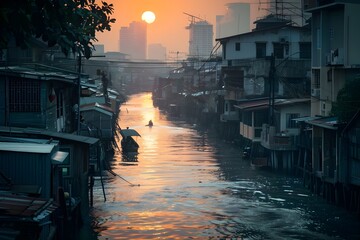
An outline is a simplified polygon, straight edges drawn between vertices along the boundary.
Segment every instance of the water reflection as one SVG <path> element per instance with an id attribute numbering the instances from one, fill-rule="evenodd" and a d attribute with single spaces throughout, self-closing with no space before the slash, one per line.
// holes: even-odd
<path id="1" fill-rule="evenodd" d="M 152 106 L 150 93 L 132 96 L 127 105 L 123 105 L 119 123 L 121 127 L 130 127 L 135 129 L 142 135 L 136 139 L 140 146 L 136 161 L 130 161 L 129 156 L 123 156 L 120 152 L 116 153 L 111 163 L 112 171 L 122 177 L 109 176 L 105 185 L 108 202 L 103 202 L 101 186 L 99 182 L 95 191 L 95 205 L 93 213 L 97 223 L 96 228 L 100 239 L 208 239 L 232 237 L 247 239 L 359 239 L 359 222 L 352 216 L 343 210 L 327 204 L 322 200 L 312 195 L 302 187 L 301 180 L 266 171 L 251 170 L 249 162 L 241 159 L 241 151 L 236 147 L 219 140 L 207 132 L 199 132 L 194 127 L 183 122 L 168 121 L 166 116 Z M 150 128 L 145 126 L 151 118 L 155 125 Z"/>
<path id="2" fill-rule="evenodd" d="M 125 163 L 134 163 L 138 161 L 138 153 L 136 152 L 122 152 L 121 156 L 122 164 L 125 165 L 127 164 Z"/>

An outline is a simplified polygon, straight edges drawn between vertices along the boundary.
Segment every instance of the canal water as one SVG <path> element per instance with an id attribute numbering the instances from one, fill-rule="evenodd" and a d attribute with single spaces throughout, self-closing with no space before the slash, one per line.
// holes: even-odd
<path id="1" fill-rule="evenodd" d="M 301 179 L 286 175 L 269 171 L 251 169 L 248 159 L 243 161 L 239 147 L 218 139 L 210 132 L 198 130 L 197 125 L 191 125 L 177 119 L 171 119 L 153 105 L 150 93 L 132 95 L 127 103 L 121 106 L 119 125 L 123 128 L 129 127 L 137 130 L 141 136 L 136 138 L 140 146 L 138 156 L 124 157 L 120 150 L 116 152 L 110 164 L 114 175 L 109 173 L 104 179 L 104 186 L 106 197 L 104 202 L 103 189 L 99 180 L 95 182 L 93 215 L 94 227 L 98 239 L 360 239 L 360 223 L 354 216 L 343 209 L 327 204 L 325 200 L 310 193 L 307 189 L 303 188 Z M 145 126 L 150 119 L 155 123 L 152 128 Z"/>

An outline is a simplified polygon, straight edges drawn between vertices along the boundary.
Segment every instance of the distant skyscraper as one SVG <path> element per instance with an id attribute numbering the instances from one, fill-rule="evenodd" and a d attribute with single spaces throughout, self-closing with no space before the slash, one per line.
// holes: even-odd
<path id="1" fill-rule="evenodd" d="M 194 21 L 187 27 L 190 31 L 189 36 L 189 57 L 200 58 L 205 59 L 209 57 L 211 53 L 213 46 L 213 25 L 210 24 L 206 21 L 200 21 L 196 22 Z"/>
<path id="2" fill-rule="evenodd" d="M 130 23 L 129 27 L 121 27 L 120 32 L 120 52 L 125 53 L 129 55 L 131 59 L 146 59 L 147 45 L 147 24 L 144 22 L 133 22 L 131 23 Z"/>
<path id="3" fill-rule="evenodd" d="M 216 17 L 216 38 L 226 37 L 243 33 L 250 31 L 250 3 L 230 3 L 226 5 L 227 9 L 227 13 L 224 15 Z"/>
<path id="4" fill-rule="evenodd" d="M 160 44 L 158 43 L 156 44 L 149 44 L 148 49 L 148 59 L 162 60 L 166 60 L 166 48 Z"/>

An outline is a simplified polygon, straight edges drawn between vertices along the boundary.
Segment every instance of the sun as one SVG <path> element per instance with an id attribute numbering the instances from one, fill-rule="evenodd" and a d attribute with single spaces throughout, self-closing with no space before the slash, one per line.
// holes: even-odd
<path id="1" fill-rule="evenodd" d="M 151 11 L 146 11 L 144 12 L 143 12 L 142 16 L 142 20 L 148 23 L 149 24 L 153 23 L 154 22 L 156 18 L 155 14 Z"/>

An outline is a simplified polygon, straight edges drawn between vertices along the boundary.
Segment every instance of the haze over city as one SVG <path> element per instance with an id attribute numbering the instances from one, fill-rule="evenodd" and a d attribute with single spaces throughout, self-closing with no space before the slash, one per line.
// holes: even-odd
<path id="1" fill-rule="evenodd" d="M 127 26 L 134 21 L 142 21 L 142 14 L 146 11 L 151 11 L 155 14 L 156 20 L 152 23 L 148 24 L 147 33 L 147 41 L 148 45 L 158 43 L 162 44 L 166 48 L 168 52 L 174 52 L 187 53 L 189 49 L 189 33 L 186 28 L 190 23 L 192 19 L 190 15 L 195 16 L 197 21 L 201 19 L 205 20 L 214 26 L 214 40 L 216 37 L 216 16 L 223 15 L 224 17 L 222 21 L 228 21 L 237 24 L 232 26 L 231 34 L 237 34 L 240 25 L 244 24 L 235 19 L 240 17 L 234 15 L 232 10 L 228 8 L 228 4 L 233 3 L 249 3 L 250 9 L 250 26 L 256 19 L 269 13 L 266 9 L 267 7 L 267 1 L 259 0 L 195 0 L 174 0 L 170 1 L 164 0 L 126 0 L 118 1 L 112 0 L 107 3 L 113 3 L 115 12 L 112 17 L 116 18 L 116 22 L 112 27 L 112 31 L 103 33 L 96 35 L 99 41 L 95 44 L 104 44 L 106 51 L 119 51 L 119 31 L 121 27 Z"/>
<path id="2" fill-rule="evenodd" d="M 337 240 L 360 239 L 360 45 L 360 0 L 23 0 L 11 1 L 1 0 L 0 13 L 0 239 L 60 240 L 65 239 L 103 240 L 108 239 L 258 239 L 275 240 L 280 239 Z"/>

